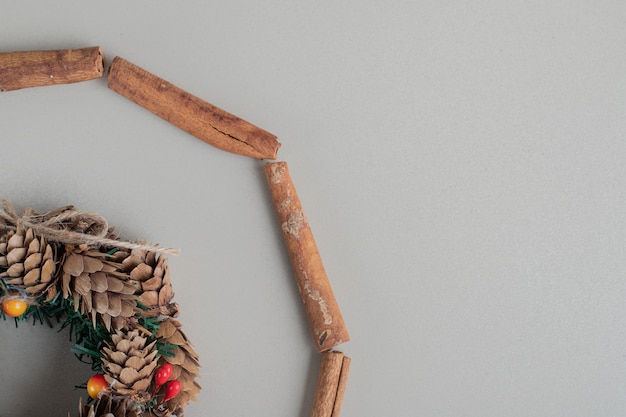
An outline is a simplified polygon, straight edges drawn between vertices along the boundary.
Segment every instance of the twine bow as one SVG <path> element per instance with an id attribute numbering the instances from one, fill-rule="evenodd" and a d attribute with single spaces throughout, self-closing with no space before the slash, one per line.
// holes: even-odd
<path id="1" fill-rule="evenodd" d="M 11 202 L 1 197 L 0 202 L 4 206 L 0 208 L 0 225 L 6 229 L 15 230 L 19 228 L 30 228 L 38 235 L 50 240 L 68 244 L 90 244 L 129 249 L 137 249 L 160 253 L 164 253 L 176 255 L 180 253 L 179 249 L 163 247 L 156 245 L 142 244 L 108 238 L 109 228 L 107 220 L 99 214 L 76 210 L 74 206 L 67 206 L 56 209 L 40 215 L 31 209 L 26 209 L 21 216 L 17 214 Z"/>

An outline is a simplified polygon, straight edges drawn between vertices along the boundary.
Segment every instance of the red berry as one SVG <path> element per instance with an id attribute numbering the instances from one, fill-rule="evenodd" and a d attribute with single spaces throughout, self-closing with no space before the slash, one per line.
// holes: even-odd
<path id="1" fill-rule="evenodd" d="M 174 380 L 169 382 L 166 386 L 165 391 L 165 396 L 163 401 L 165 402 L 173 398 L 180 392 L 181 388 L 181 384 L 178 380 Z"/>
<path id="2" fill-rule="evenodd" d="M 155 389 L 159 387 L 169 380 L 173 372 L 173 368 L 171 364 L 165 363 L 156 369 L 154 377 Z"/>

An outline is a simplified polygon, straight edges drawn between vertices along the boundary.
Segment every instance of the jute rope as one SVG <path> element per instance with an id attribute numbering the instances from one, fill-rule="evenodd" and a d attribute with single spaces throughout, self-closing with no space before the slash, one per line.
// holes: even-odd
<path id="1" fill-rule="evenodd" d="M 50 240 L 68 244 L 90 244 L 128 249 L 137 249 L 176 255 L 180 253 L 179 249 L 163 247 L 157 245 L 136 243 L 108 238 L 109 227 L 107 220 L 99 214 L 77 210 L 72 206 L 67 206 L 56 209 L 40 215 L 31 209 L 26 209 L 22 215 L 17 214 L 11 202 L 0 196 L 0 203 L 4 206 L 0 208 L 0 224 L 8 229 L 15 230 L 19 228 L 30 228 L 38 235 Z"/>

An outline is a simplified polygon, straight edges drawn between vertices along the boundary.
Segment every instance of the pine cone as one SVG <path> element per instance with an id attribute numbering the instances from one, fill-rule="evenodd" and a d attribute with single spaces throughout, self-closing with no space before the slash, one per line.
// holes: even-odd
<path id="1" fill-rule="evenodd" d="M 142 313 L 149 317 L 157 317 L 160 315 L 164 315 L 172 317 L 177 317 L 178 313 L 178 305 L 170 302 L 174 295 L 171 283 L 169 269 L 167 263 L 167 258 L 163 256 L 157 256 L 154 252 L 145 250 L 135 249 L 122 261 L 122 270 L 129 274 L 131 282 L 137 289 L 137 301 L 149 309 Z"/>
<path id="2" fill-rule="evenodd" d="M 36 236 L 32 229 L 19 228 L 15 231 L 11 231 L 3 237 L 0 246 L 0 278 L 5 278 L 6 284 L 20 286 L 30 295 L 35 298 L 46 292 L 46 301 L 50 301 L 57 295 L 55 272 L 56 272 L 55 251 L 53 247 L 47 243 L 45 238 Z"/>
<path id="3" fill-rule="evenodd" d="M 142 415 L 138 410 L 133 408 L 130 401 L 125 400 L 121 401 L 116 401 L 108 396 L 102 396 L 96 403 L 89 405 L 84 404 L 82 398 L 79 399 L 79 410 L 78 417 L 141 417 Z"/>
<path id="4" fill-rule="evenodd" d="M 120 272 L 120 264 L 108 259 L 108 255 L 91 248 L 86 245 L 81 245 L 77 247 L 67 246 L 68 251 L 62 265 L 62 288 L 64 299 L 73 296 L 75 309 L 91 315 L 94 327 L 98 314 L 107 329 L 110 330 L 112 325 L 115 330 L 125 327 L 125 319 L 134 315 L 136 304 L 134 295 L 136 288 L 128 281 L 128 275 Z"/>
<path id="5" fill-rule="evenodd" d="M 200 391 L 202 387 L 195 381 L 199 376 L 199 357 L 193 348 L 186 336 L 180 328 L 182 327 L 181 323 L 174 319 L 168 318 L 161 322 L 159 329 L 156 334 L 157 337 L 163 337 L 166 343 L 174 345 L 177 347 L 174 352 L 174 356 L 168 357 L 163 356 L 161 360 L 170 363 L 173 367 L 173 373 L 169 380 L 178 380 L 181 384 L 181 390 L 177 396 L 167 402 L 167 408 L 179 416 L 182 416 L 182 411 L 191 400 L 196 401 L 196 396 Z"/>
<path id="6" fill-rule="evenodd" d="M 102 360 L 105 379 L 110 384 L 112 393 L 131 398 L 135 401 L 141 402 L 149 399 L 148 387 L 150 387 L 152 374 L 158 363 L 156 346 L 156 341 L 147 344 L 148 338 L 140 335 L 139 330 L 123 331 L 118 330 L 112 337 L 112 342 L 101 351 L 104 355 Z"/>

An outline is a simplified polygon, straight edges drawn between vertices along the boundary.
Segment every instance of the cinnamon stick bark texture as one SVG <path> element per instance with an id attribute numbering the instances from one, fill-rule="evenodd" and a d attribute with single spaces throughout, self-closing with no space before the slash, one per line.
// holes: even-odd
<path id="1" fill-rule="evenodd" d="M 74 49 L 39 51 L 9 52 L 0 53 L 0 91 L 8 91 L 31 87 L 73 83 L 90 80 L 102 77 L 104 66 L 104 58 L 101 48 L 97 46 L 80 49 Z"/>
<path id="2" fill-rule="evenodd" d="M 292 265 L 298 287 L 305 309 L 307 318 L 317 350 L 323 352 L 349 340 L 349 335 L 326 273 L 315 241 L 290 175 L 287 163 L 283 162 L 272 162 L 264 165 L 264 171 Z"/>
<path id="3" fill-rule="evenodd" d="M 315 394 L 311 417 L 339 417 L 340 413 L 350 366 L 350 358 L 339 352 L 332 351 L 323 353 Z"/>
<path id="4" fill-rule="evenodd" d="M 347 356 L 343 356 L 342 365 L 337 388 L 337 392 L 334 403 L 333 407 L 333 411 L 331 417 L 340 417 L 341 408 L 346 389 L 349 371 L 351 363 L 351 359 Z"/>
<path id="5" fill-rule="evenodd" d="M 193 95 L 120 57 L 116 57 L 111 64 L 108 75 L 108 85 L 111 89 L 162 118 L 203 141 L 225 151 L 258 159 L 275 159 L 280 145 L 276 136 L 237 117 Z"/>

